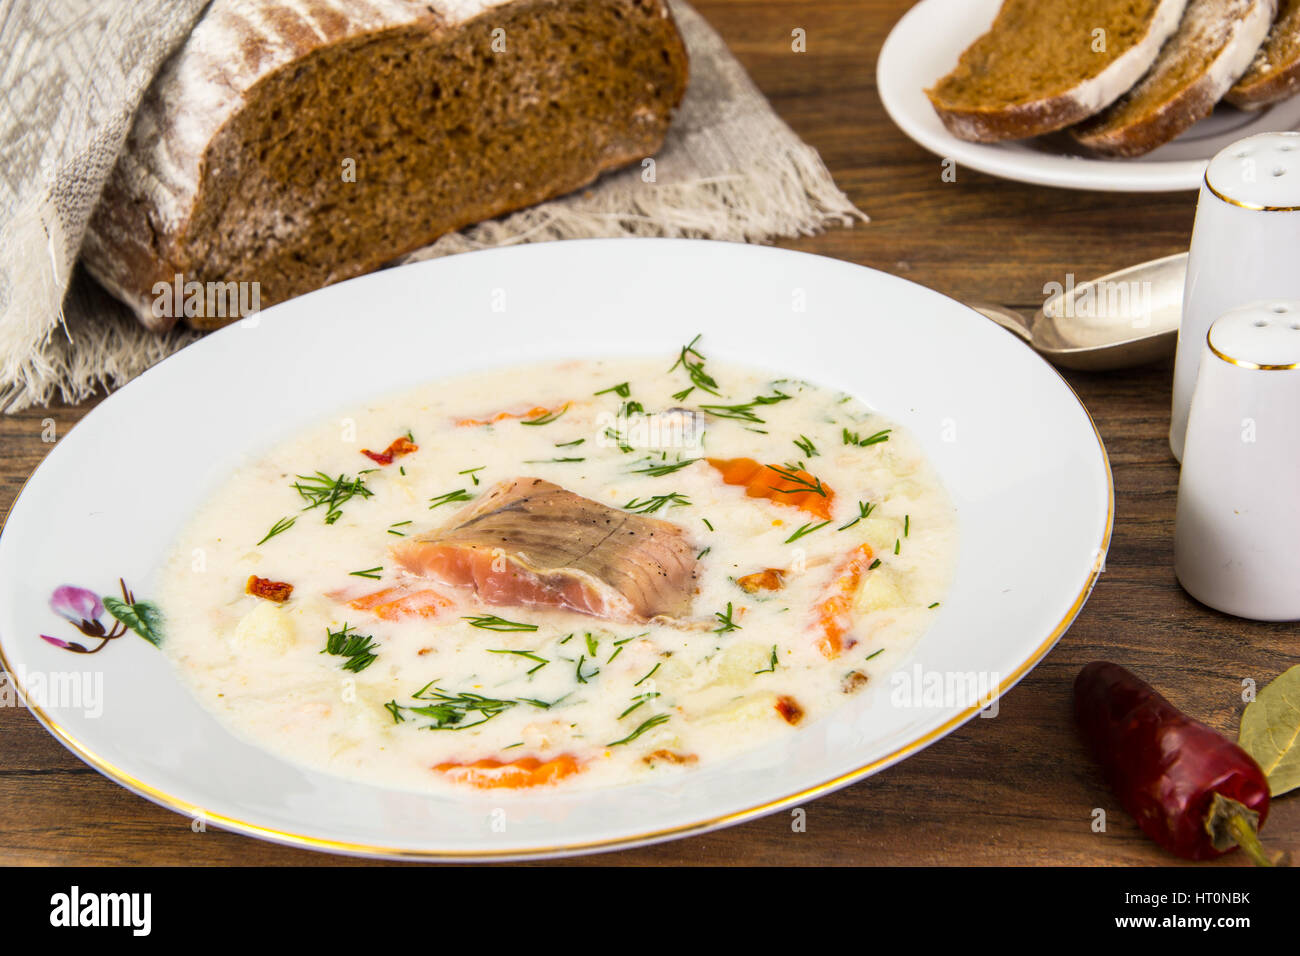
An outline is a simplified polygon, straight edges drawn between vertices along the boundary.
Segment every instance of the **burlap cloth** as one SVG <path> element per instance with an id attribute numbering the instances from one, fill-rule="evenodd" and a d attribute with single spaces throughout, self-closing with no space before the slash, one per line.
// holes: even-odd
<path id="1" fill-rule="evenodd" d="M 95 0 L 0 0 L 0 405 L 8 412 L 60 398 L 75 403 L 99 389 L 116 387 L 199 336 L 189 329 L 151 334 L 75 264 L 86 224 L 129 130 L 134 112 L 159 64 L 181 44 L 206 5 L 205 0 L 133 0 L 124 4 Z M 444 237 L 401 260 L 416 261 L 473 249 L 530 241 L 597 236 L 682 236 L 759 242 L 867 219 L 836 186 L 817 153 L 778 118 L 715 31 L 688 4 L 671 2 L 690 55 L 692 79 L 664 146 L 655 157 L 654 188 L 647 189 L 639 166 L 606 175 L 587 189 Z"/>

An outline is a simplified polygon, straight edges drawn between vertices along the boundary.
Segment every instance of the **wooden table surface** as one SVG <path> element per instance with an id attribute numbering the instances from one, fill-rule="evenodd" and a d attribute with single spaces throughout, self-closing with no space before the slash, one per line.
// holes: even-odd
<path id="1" fill-rule="evenodd" d="M 1169 864 L 1179 862 L 1148 842 L 1108 794 L 1075 737 L 1069 712 L 1071 682 L 1084 663 L 1104 657 L 1132 668 L 1197 717 L 1232 735 L 1238 726 L 1243 679 L 1263 684 L 1297 661 L 1300 639 L 1295 627 L 1238 621 L 1199 606 L 1179 589 L 1171 567 L 1177 469 L 1166 447 L 1172 365 L 1166 365 L 1104 374 L 1065 373 L 1095 418 L 1108 449 L 1115 479 L 1115 527 L 1109 559 L 1091 599 L 1054 651 L 1003 700 L 996 719 L 978 719 L 893 768 L 806 806 L 806 831 L 794 833 L 788 811 L 708 835 L 582 860 L 601 864 Z M 841 186 L 872 222 L 780 244 L 880 268 L 960 298 L 1000 301 L 1029 311 L 1041 305 L 1043 285 L 1073 272 L 1080 280 L 1187 248 L 1196 194 L 1108 195 L 1031 187 L 959 169 L 957 182 L 942 182 L 940 160 L 908 141 L 889 121 L 876 95 L 875 64 L 884 36 L 909 5 L 905 0 L 701 0 L 696 5 L 720 31 L 782 117 L 821 154 Z M 0 708 L 0 864 L 320 864 L 354 862 L 215 831 L 194 834 L 189 820 L 140 799 L 91 770 L 59 745 L 22 708 Z M 0 506 L 6 509 L 50 446 L 41 442 L 42 419 L 53 418 L 61 435 L 95 403 L 0 416 Z M 1300 854 L 1300 795 L 1277 801 L 1265 831 L 1271 845 Z M 1092 810 L 1108 809 L 1108 832 L 1092 833 Z M 791 52 L 791 30 L 806 30 L 807 53 Z"/>

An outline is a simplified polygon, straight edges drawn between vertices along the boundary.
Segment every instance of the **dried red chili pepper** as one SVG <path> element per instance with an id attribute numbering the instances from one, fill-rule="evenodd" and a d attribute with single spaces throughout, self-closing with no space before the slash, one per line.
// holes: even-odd
<path id="1" fill-rule="evenodd" d="M 1239 846 L 1259 865 L 1272 865 L 1258 841 L 1258 830 L 1268 815 L 1270 794 L 1267 777 L 1251 756 L 1229 739 L 1181 712 L 1149 685 L 1115 663 L 1099 661 L 1088 664 L 1077 676 L 1074 688 L 1075 715 L 1082 736 L 1102 768 L 1105 777 L 1119 801 L 1151 839 L 1174 854 L 1189 860 L 1213 859 Z"/>
<path id="2" fill-rule="evenodd" d="M 251 574 L 246 583 L 246 593 L 261 598 L 277 603 L 283 603 L 289 600 L 293 590 L 293 585 L 286 582 L 278 582 Z"/>
<path id="3" fill-rule="evenodd" d="M 794 698 L 787 696 L 779 696 L 774 707 L 789 724 L 796 725 L 801 721 L 804 715 L 804 711 Z"/>
<path id="4" fill-rule="evenodd" d="M 406 437 L 402 436 L 394 440 L 384 452 L 375 452 L 362 448 L 361 453 L 377 463 L 383 465 L 389 465 L 397 458 L 418 451 L 419 446 Z"/>

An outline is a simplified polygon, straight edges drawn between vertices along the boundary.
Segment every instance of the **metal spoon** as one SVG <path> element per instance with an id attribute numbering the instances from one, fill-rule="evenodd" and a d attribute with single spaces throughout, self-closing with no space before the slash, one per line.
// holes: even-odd
<path id="1" fill-rule="evenodd" d="M 1171 356 L 1175 350 L 1180 319 L 1188 253 L 1180 253 L 1121 270 L 1078 285 L 1068 282 L 1048 297 L 1043 306 L 1028 323 L 1018 312 L 990 303 L 969 303 L 970 307 L 1018 335 L 1047 360 L 1063 367 L 1086 370 L 1104 370 L 1136 366 Z"/>

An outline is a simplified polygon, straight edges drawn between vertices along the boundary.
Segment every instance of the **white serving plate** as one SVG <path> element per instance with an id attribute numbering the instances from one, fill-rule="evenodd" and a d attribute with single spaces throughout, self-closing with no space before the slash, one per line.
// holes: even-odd
<path id="1" fill-rule="evenodd" d="M 459 255 L 368 275 L 284 303 L 189 346 L 109 397 L 61 439 L 24 487 L 0 535 L 0 656 L 23 691 L 54 675 L 103 674 L 102 714 L 69 699 L 28 702 L 40 722 L 87 763 L 142 796 L 211 825 L 284 843 L 343 853 L 422 859 L 523 858 L 630 846 L 702 832 L 798 804 L 877 772 L 942 737 L 978 712 L 959 699 L 899 707 L 884 684 L 863 691 L 828 719 L 757 751 L 653 783 L 596 791 L 470 792 L 455 799 L 370 787 L 287 763 L 231 735 L 189 695 L 160 651 L 131 633 L 94 655 L 72 654 L 39 638 L 79 636 L 47 603 L 54 588 L 68 583 L 112 595 L 121 576 L 141 599 L 154 595 L 161 564 L 179 529 L 232 468 L 305 426 L 439 376 L 560 357 L 651 354 L 670 358 L 698 332 L 708 356 L 765 367 L 854 393 L 914 433 L 957 504 L 962 538 L 954 584 L 907 667 L 927 673 L 990 674 L 999 695 L 1013 685 L 1051 649 L 1086 601 L 1109 542 L 1113 497 L 1106 454 L 1088 414 L 1058 374 L 1013 336 L 952 299 L 898 278 L 837 260 L 763 247 L 702 241 L 625 239 L 553 242 Z"/>
<path id="2" fill-rule="evenodd" d="M 1300 96 L 1253 113 L 1224 106 L 1170 143 L 1136 159 L 1107 160 L 1060 154 L 1032 139 L 993 144 L 967 142 L 952 136 L 944 127 L 923 91 L 951 70 L 970 43 L 989 28 L 1002 4 L 1000 0 L 922 0 L 903 16 L 886 39 L 877 64 L 877 86 L 887 113 L 907 136 L 926 149 L 957 164 L 998 177 L 1047 186 L 1104 191 L 1174 191 L 1199 189 L 1208 161 L 1223 148 L 1245 137 L 1259 133 L 1300 129 Z"/>

